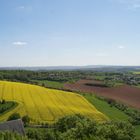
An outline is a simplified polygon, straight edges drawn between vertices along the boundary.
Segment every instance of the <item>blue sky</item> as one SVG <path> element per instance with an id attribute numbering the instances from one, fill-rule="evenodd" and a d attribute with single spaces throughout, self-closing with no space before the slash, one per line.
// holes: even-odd
<path id="1" fill-rule="evenodd" d="M 140 0 L 0 0 L 0 66 L 49 66 L 72 65 L 140 65 Z"/>

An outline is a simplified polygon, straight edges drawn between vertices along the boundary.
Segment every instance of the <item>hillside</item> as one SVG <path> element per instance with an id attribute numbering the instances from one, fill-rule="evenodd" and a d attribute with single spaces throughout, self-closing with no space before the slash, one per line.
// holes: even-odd
<path id="1" fill-rule="evenodd" d="M 100 83 L 104 83 L 100 81 L 90 80 L 80 80 L 74 83 L 67 83 L 63 86 L 68 90 L 68 89 L 74 91 L 79 91 L 87 93 L 95 94 L 99 96 L 103 96 L 104 97 L 113 99 L 121 102 L 125 104 L 135 108 L 140 109 L 140 104 L 139 100 L 140 96 L 140 88 L 136 87 L 137 86 L 126 85 L 126 84 L 114 87 L 104 87 L 96 85 L 96 84 Z"/>
<path id="2" fill-rule="evenodd" d="M 85 99 L 80 95 L 68 92 L 66 92 L 58 90 L 47 89 L 42 87 L 33 85 L 20 83 L 14 82 L 0 81 L 0 100 L 4 99 L 10 101 L 16 101 L 19 105 L 15 109 L 0 117 L 0 120 L 6 120 L 12 113 L 17 112 L 21 114 L 23 117 L 23 115 L 27 115 L 31 118 L 32 122 L 32 123 L 36 123 L 45 122 L 51 123 L 57 120 L 61 117 L 66 115 L 75 114 L 80 114 L 93 118 L 98 121 L 103 121 L 107 119 L 107 117 L 101 113 Z"/>

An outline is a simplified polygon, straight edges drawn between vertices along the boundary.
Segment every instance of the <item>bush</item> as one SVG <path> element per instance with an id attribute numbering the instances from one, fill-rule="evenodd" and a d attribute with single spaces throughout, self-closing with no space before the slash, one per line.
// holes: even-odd
<path id="1" fill-rule="evenodd" d="M 26 116 L 24 116 L 23 115 L 22 120 L 24 124 L 24 126 L 28 126 L 30 122 L 30 118 L 27 114 Z"/>
<path id="2" fill-rule="evenodd" d="M 17 103 L 11 101 L 5 102 L 7 101 L 3 100 L 0 102 L 0 114 L 1 114 L 7 111 L 8 110 L 9 110 L 14 107 Z"/>
<path id="3" fill-rule="evenodd" d="M 5 104 L 7 102 L 3 99 L 1 102 L 1 104 Z"/>
<path id="4" fill-rule="evenodd" d="M 44 138 L 45 133 L 44 136 L 41 132 L 36 129 L 28 129 L 28 132 L 27 130 L 26 134 L 30 140 L 45 140 L 45 136 Z"/>
<path id="5" fill-rule="evenodd" d="M 110 122 L 108 123 L 103 124 L 105 125 L 100 126 L 99 130 L 98 128 L 97 136 L 101 136 L 106 139 L 109 140 L 107 139 L 114 140 L 130 140 L 134 139 L 135 135 L 133 134 L 135 133 L 134 129 L 131 124 L 130 124 L 126 122 Z"/>
<path id="6" fill-rule="evenodd" d="M 20 114 L 18 113 L 13 113 L 10 117 L 9 115 L 8 121 L 12 120 L 16 120 L 21 118 Z"/>

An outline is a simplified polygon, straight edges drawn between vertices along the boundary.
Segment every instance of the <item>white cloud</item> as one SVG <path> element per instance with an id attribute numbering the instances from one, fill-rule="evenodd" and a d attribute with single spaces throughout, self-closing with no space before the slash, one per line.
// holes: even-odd
<path id="1" fill-rule="evenodd" d="M 18 41 L 16 42 L 11 43 L 16 46 L 24 46 L 28 44 L 27 42 Z"/>
<path id="2" fill-rule="evenodd" d="M 134 4 L 132 8 L 135 9 L 136 9 L 140 8 L 140 4 Z"/>
<path id="3" fill-rule="evenodd" d="M 16 10 L 21 11 L 25 11 L 29 12 L 32 11 L 33 7 L 31 6 L 27 6 L 21 5 L 17 7 L 16 6 Z"/>
<path id="4" fill-rule="evenodd" d="M 19 6 L 18 9 L 25 9 L 25 6 Z"/>
<path id="5" fill-rule="evenodd" d="M 122 45 L 121 45 L 117 47 L 120 49 L 124 49 L 126 47 Z"/>
<path id="6" fill-rule="evenodd" d="M 122 4 L 127 7 L 127 9 L 131 10 L 135 10 L 134 11 L 139 9 L 140 7 L 140 0 L 116 0 L 121 4 Z"/>
<path id="7" fill-rule="evenodd" d="M 23 5 L 16 7 L 16 10 L 21 11 L 26 9 L 27 8 Z"/>

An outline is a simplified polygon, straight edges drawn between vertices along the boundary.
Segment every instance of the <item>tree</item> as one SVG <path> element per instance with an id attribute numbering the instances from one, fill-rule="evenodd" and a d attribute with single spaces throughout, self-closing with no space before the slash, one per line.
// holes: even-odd
<path id="1" fill-rule="evenodd" d="M 43 133 L 40 131 L 36 129 L 32 129 L 30 127 L 26 133 L 27 137 L 31 140 L 46 140 L 45 138 L 45 134 L 43 131 Z"/>
<path id="2" fill-rule="evenodd" d="M 40 130 L 42 129 L 28 129 L 27 133 L 26 133 L 29 138 L 29 139 L 38 140 L 81 140 L 134 140 L 135 138 L 134 127 L 133 129 L 132 125 L 127 122 L 110 122 L 98 123 L 93 120 L 88 118 L 84 116 L 78 115 L 73 115 L 69 116 L 66 116 L 60 119 L 53 125 L 48 129 Z"/>

